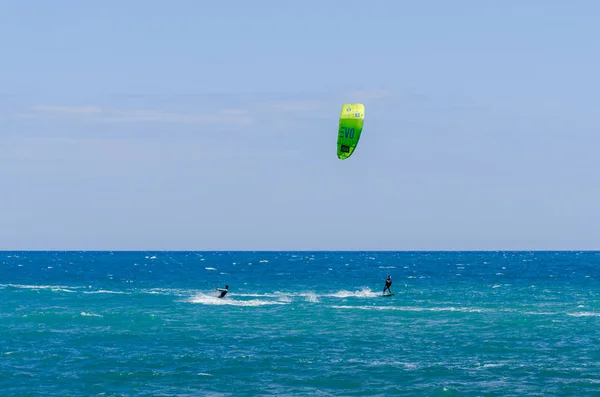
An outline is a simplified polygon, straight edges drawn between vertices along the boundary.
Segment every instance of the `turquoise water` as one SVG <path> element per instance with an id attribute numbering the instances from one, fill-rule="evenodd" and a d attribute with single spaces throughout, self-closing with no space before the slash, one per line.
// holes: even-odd
<path id="1" fill-rule="evenodd" d="M 129 252 L 0 252 L 0 394 L 4 396 L 411 396 L 600 396 L 600 253 L 585 252 Z M 392 276 L 394 297 L 380 297 L 388 273 Z M 214 287 L 230 286 L 229 294 L 220 300 Z"/>

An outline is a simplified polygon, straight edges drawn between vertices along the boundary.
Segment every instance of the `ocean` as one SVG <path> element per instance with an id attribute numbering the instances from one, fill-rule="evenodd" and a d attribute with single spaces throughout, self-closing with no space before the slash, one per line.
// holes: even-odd
<path id="1" fill-rule="evenodd" d="M 0 252 L 0 396 L 548 396 L 600 396 L 600 252 L 73 252 L 4 252 Z M 381 297 L 387 275 L 392 275 L 394 297 Z M 230 291 L 222 300 L 215 289 L 227 285 Z"/>

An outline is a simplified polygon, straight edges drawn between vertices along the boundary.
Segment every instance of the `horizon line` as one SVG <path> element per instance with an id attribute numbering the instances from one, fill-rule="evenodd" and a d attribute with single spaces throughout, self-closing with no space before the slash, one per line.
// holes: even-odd
<path id="1" fill-rule="evenodd" d="M 329 252 L 352 253 L 359 253 L 364 252 L 375 253 L 379 252 L 384 253 L 401 253 L 434 252 L 455 253 L 464 252 L 600 252 L 600 249 L 396 249 L 398 250 L 389 249 L 288 249 L 279 250 L 273 249 L 258 249 L 254 250 L 248 249 L 0 249 L 0 252 L 210 252 L 251 253 L 249 252 L 278 253 L 284 252 L 288 253 L 309 252 Z"/>

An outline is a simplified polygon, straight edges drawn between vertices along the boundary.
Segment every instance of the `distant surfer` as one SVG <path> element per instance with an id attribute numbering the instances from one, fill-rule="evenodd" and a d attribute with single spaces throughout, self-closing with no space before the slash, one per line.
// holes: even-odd
<path id="1" fill-rule="evenodd" d="M 385 282 L 385 286 L 383 290 L 384 295 L 385 293 L 385 291 L 388 290 L 391 295 L 391 290 L 390 288 L 392 284 L 392 280 L 391 275 L 388 275 L 388 277 Z"/>
<path id="2" fill-rule="evenodd" d="M 228 285 L 226 285 L 224 289 L 222 289 L 218 287 L 216 289 L 217 291 L 221 291 L 221 293 L 219 297 L 220 298 L 222 298 L 227 294 L 228 290 Z"/>

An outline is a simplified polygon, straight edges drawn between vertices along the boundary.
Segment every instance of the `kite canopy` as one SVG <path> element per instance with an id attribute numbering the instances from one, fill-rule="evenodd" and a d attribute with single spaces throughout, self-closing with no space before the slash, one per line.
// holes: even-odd
<path id="1" fill-rule="evenodd" d="M 337 157 L 343 160 L 349 158 L 355 150 L 360 138 L 363 127 L 364 119 L 364 104 L 343 104 L 339 122 L 339 127 L 337 143 Z"/>

